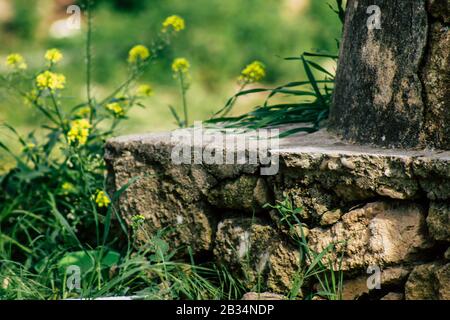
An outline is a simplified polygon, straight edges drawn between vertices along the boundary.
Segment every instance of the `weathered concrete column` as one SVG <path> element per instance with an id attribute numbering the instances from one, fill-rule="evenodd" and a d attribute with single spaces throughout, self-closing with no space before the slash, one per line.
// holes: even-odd
<path id="1" fill-rule="evenodd" d="M 363 143 L 371 143 L 382 146 L 416 148 L 428 147 L 446 150 L 450 149 L 450 37 L 448 29 L 450 18 L 448 0 L 419 0 L 403 1 L 381 0 L 349 0 L 348 2 L 339 62 L 337 72 L 334 102 L 331 110 L 329 129 L 348 140 Z M 378 17 L 380 22 L 378 26 L 374 23 Z"/>

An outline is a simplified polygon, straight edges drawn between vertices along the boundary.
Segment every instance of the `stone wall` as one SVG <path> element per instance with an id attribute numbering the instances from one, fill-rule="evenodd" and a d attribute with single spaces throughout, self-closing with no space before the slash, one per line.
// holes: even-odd
<path id="1" fill-rule="evenodd" d="M 311 250 L 321 252 L 331 244 L 336 249 L 328 251 L 322 261 L 332 261 L 330 267 L 344 272 L 344 299 L 366 298 L 373 299 L 450 299 L 450 227 L 450 152 L 408 151 L 355 146 L 341 141 L 324 131 L 308 135 L 299 135 L 281 140 L 279 148 L 271 150 L 272 156 L 278 156 L 280 168 L 276 175 L 266 176 L 260 175 L 260 164 L 222 165 L 190 164 L 174 165 L 171 160 L 171 152 L 176 143 L 169 133 L 130 136 L 111 139 L 106 145 L 106 159 L 108 167 L 108 185 L 111 193 L 119 189 L 135 177 L 141 177 L 123 193 L 118 203 L 122 215 L 129 224 L 133 215 L 140 214 L 146 217 L 145 227 L 151 233 L 166 227 L 174 228 L 167 238 L 174 247 L 190 246 L 195 254 L 225 265 L 252 290 L 257 286 L 272 293 L 286 295 L 299 275 L 299 265 L 310 263 L 303 256 L 295 236 L 304 235 Z M 303 209 L 295 214 L 302 224 L 287 228 L 277 211 L 263 206 L 285 200 L 287 196 L 296 207 Z M 367 289 L 367 268 L 377 266 L 381 272 L 381 289 Z M 317 283 L 310 279 L 299 297 L 316 294 Z"/>

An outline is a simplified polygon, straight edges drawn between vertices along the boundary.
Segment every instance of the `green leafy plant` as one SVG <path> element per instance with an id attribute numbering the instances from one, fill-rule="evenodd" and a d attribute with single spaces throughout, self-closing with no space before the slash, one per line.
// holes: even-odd
<path id="1" fill-rule="evenodd" d="M 29 106 L 42 114 L 46 120 L 39 131 L 23 136 L 7 123 L 2 126 L 15 136 L 23 149 L 17 154 L 2 141 L 0 147 L 17 163 L 12 169 L 0 176 L 0 182 L 3 191 L 0 195 L 0 258 L 2 265 L 0 272 L 0 298 L 42 298 L 93 297 L 105 294 L 126 294 L 162 283 L 148 276 L 148 272 L 160 273 L 164 271 L 164 281 L 175 286 L 171 290 L 173 297 L 216 297 L 218 293 L 209 294 L 213 288 L 201 273 L 207 270 L 195 266 L 194 283 L 181 272 L 186 265 L 171 261 L 173 254 L 164 249 L 162 240 L 158 242 L 158 252 L 138 251 L 128 241 L 128 248 L 118 243 L 119 237 L 128 238 L 128 230 L 116 211 L 114 203 L 123 191 L 137 179 L 131 179 L 129 183 L 113 194 L 108 194 L 104 181 L 105 167 L 103 159 L 103 146 L 105 139 L 113 135 L 118 125 L 125 120 L 130 109 L 136 106 L 143 106 L 142 99 L 152 93 L 151 86 L 144 84 L 139 85 L 138 80 L 143 72 L 165 47 L 169 45 L 173 37 L 184 28 L 184 19 L 169 17 L 163 22 L 161 31 L 150 46 L 136 45 L 128 52 L 128 76 L 118 87 L 101 99 L 94 96 L 92 88 L 92 61 L 91 54 L 92 20 L 90 6 L 91 1 L 87 1 L 88 27 L 86 42 L 86 101 L 74 106 L 69 106 L 70 100 L 63 94 L 69 79 L 57 71 L 59 62 L 65 58 L 59 49 L 50 49 L 44 54 L 45 64 L 39 71 L 30 72 L 24 56 L 16 53 L 8 55 L 6 63 L 10 71 L 0 78 L 2 86 L 11 93 L 22 98 Z M 69 292 L 66 287 L 66 268 L 72 264 L 80 266 L 83 288 L 82 292 Z M 116 228 L 113 234 L 110 228 Z"/>
<path id="2" fill-rule="evenodd" d="M 178 58 L 173 61 L 172 65 L 172 69 L 173 73 L 175 79 L 178 79 L 179 83 L 182 100 L 182 103 L 184 119 L 182 120 L 173 106 L 168 106 L 179 128 L 188 127 L 189 125 L 188 107 L 187 98 L 187 92 L 190 86 L 190 76 L 189 74 L 190 64 L 187 59 L 183 58 Z"/>
<path id="3" fill-rule="evenodd" d="M 343 273 L 341 268 L 342 260 L 342 254 L 337 261 L 333 261 L 329 258 L 329 254 L 336 251 L 337 243 L 330 243 L 325 249 L 320 252 L 316 252 L 309 247 L 307 239 L 307 232 L 306 225 L 301 222 L 300 216 L 301 208 L 294 208 L 291 201 L 287 196 L 283 201 L 279 201 L 274 205 L 266 205 L 266 208 L 271 208 L 276 210 L 280 216 L 279 225 L 287 227 L 294 243 L 298 247 L 300 254 L 299 268 L 292 282 L 292 287 L 288 295 L 289 299 L 295 299 L 299 296 L 305 296 L 306 299 L 312 299 L 315 297 L 321 297 L 330 300 L 340 300 L 342 297 Z M 318 281 L 319 287 L 315 292 L 310 290 L 307 285 L 311 280 Z"/>
<path id="4" fill-rule="evenodd" d="M 296 127 L 281 133 L 280 138 L 300 132 L 312 132 L 317 131 L 328 117 L 333 93 L 335 77 L 333 73 L 327 70 L 313 59 L 330 59 L 335 62 L 338 58 L 337 54 L 305 52 L 297 57 L 288 57 L 284 60 L 300 62 L 308 80 L 291 82 L 274 88 L 252 88 L 245 91 L 245 86 L 229 99 L 223 108 L 218 111 L 215 116 L 206 122 L 211 125 L 219 124 L 228 128 L 244 128 L 250 130 L 255 130 L 260 128 L 294 124 L 306 124 L 306 126 Z M 257 93 L 268 93 L 264 102 L 249 113 L 234 117 L 227 116 L 239 97 Z M 344 4 L 342 0 L 336 0 L 337 10 L 330 6 L 339 16 L 342 22 L 344 18 Z M 294 101 L 286 103 L 272 103 L 273 98 L 283 95 Z M 318 75 L 322 76 L 320 80 Z"/>

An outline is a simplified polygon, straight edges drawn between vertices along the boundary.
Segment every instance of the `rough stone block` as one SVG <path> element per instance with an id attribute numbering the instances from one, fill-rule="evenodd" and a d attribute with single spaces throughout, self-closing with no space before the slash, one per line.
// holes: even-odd
<path id="1" fill-rule="evenodd" d="M 279 171 L 274 175 L 262 175 L 261 170 L 267 163 L 218 164 L 201 162 L 177 164 L 171 161 L 172 150 L 185 146 L 194 148 L 189 158 L 214 146 L 210 141 L 192 144 L 177 140 L 169 133 L 128 136 L 111 139 L 107 142 L 105 156 L 108 168 L 108 189 L 112 193 L 132 182 L 121 195 L 117 202 L 121 214 L 129 224 L 133 215 L 140 214 L 146 218 L 145 227 L 151 234 L 167 227 L 173 231 L 166 238 L 174 247 L 191 247 L 194 254 L 208 253 L 215 261 L 228 267 L 236 277 L 246 276 L 248 291 L 252 290 L 260 274 L 265 290 L 286 295 L 299 268 L 299 245 L 295 240 L 303 234 L 307 236 L 309 247 L 318 253 L 331 244 L 344 254 L 342 266 L 347 281 L 366 275 L 366 268 L 374 263 L 384 269 L 413 265 L 444 258 L 448 242 L 448 204 L 450 200 L 450 151 L 383 149 L 346 143 L 324 130 L 309 135 L 301 134 L 281 139 L 277 147 L 269 149 L 272 160 L 277 160 Z M 290 198 L 294 208 L 302 208 L 294 214 L 301 224 L 288 227 L 278 211 L 264 207 L 266 203 L 273 203 Z M 259 151 L 250 145 L 242 149 L 222 150 L 225 152 L 251 154 Z M 403 283 L 394 281 L 388 286 L 391 292 L 403 292 Z M 414 295 L 415 277 L 411 276 L 408 298 Z M 432 269 L 436 277 L 445 277 L 436 269 Z M 328 255 L 337 262 L 337 254 L 332 252 Z M 400 273 L 393 277 L 399 280 L 404 275 Z M 446 295 L 434 295 L 441 298 Z"/>
<path id="2" fill-rule="evenodd" d="M 429 213 L 427 218 L 427 222 L 430 233 L 436 240 L 446 241 L 450 241 L 450 203 L 440 203 L 432 202 L 430 206 Z"/>
<path id="3" fill-rule="evenodd" d="M 405 296 L 407 300 L 450 300 L 450 264 L 443 265 L 439 263 L 430 263 L 415 267 L 411 273 L 405 287 Z"/>
<path id="4" fill-rule="evenodd" d="M 340 221 L 328 229 L 316 228 L 309 231 L 309 244 L 314 251 L 321 252 L 331 243 L 336 243 L 336 251 L 325 258 L 331 258 L 335 263 L 335 269 L 340 266 L 343 270 L 364 269 L 373 265 L 381 266 L 397 264 L 415 260 L 422 251 L 431 247 L 433 243 L 426 234 L 425 211 L 420 205 L 382 202 L 375 202 L 358 209 L 353 210 L 345 214 Z M 343 253 L 342 262 L 340 257 Z"/>

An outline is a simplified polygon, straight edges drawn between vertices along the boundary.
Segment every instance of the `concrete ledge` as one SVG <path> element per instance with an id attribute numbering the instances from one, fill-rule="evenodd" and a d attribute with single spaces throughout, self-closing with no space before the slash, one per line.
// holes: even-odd
<path id="1" fill-rule="evenodd" d="M 262 175 L 260 169 L 271 165 L 266 163 L 210 164 L 195 161 L 198 153 L 214 149 L 239 156 L 252 154 L 259 151 L 252 143 L 235 148 L 220 148 L 212 135 L 203 137 L 201 142 L 174 139 L 173 132 L 119 137 L 107 141 L 105 158 L 108 166 L 108 185 L 111 192 L 120 188 L 135 176 L 141 178 L 124 192 L 118 204 L 122 215 L 129 223 L 133 215 L 140 214 L 146 217 L 146 227 L 149 232 L 155 232 L 165 227 L 176 228 L 167 238 L 175 246 L 189 246 L 197 253 L 209 252 L 217 262 L 225 264 L 238 276 L 246 275 L 247 287 L 251 290 L 259 275 L 263 275 L 265 290 L 286 295 L 298 266 L 298 248 L 276 212 L 264 209 L 265 204 L 290 198 L 295 206 L 301 208 L 300 218 L 312 249 L 319 251 L 331 243 L 345 241 L 347 245 L 337 249 L 344 254 L 342 266 L 348 279 L 346 298 L 375 293 L 351 288 L 366 271 L 369 266 L 377 265 L 385 272 L 393 268 L 401 268 L 397 281 L 391 281 L 384 290 L 395 290 L 389 297 L 404 293 L 404 281 L 436 281 L 436 286 L 449 293 L 448 268 L 443 255 L 450 241 L 450 151 L 381 149 L 344 143 L 324 130 L 313 134 L 300 134 L 278 141 L 270 147 L 267 159 L 278 162 L 279 169 L 276 175 Z M 171 159 L 174 149 L 192 145 L 192 163 L 174 164 Z M 437 261 L 433 267 L 416 270 L 417 266 L 430 261 Z M 440 280 L 431 280 L 430 270 L 440 271 Z M 421 294 L 441 298 L 446 296 L 434 291 Z M 228 142 L 243 135 L 227 135 L 224 139 Z M 406 297 L 417 297 L 416 290 L 408 290 Z M 417 276 L 422 269 L 427 270 L 428 278 Z M 419 288 L 421 283 L 408 283 L 408 288 Z M 411 269 L 416 276 L 408 279 Z"/>

